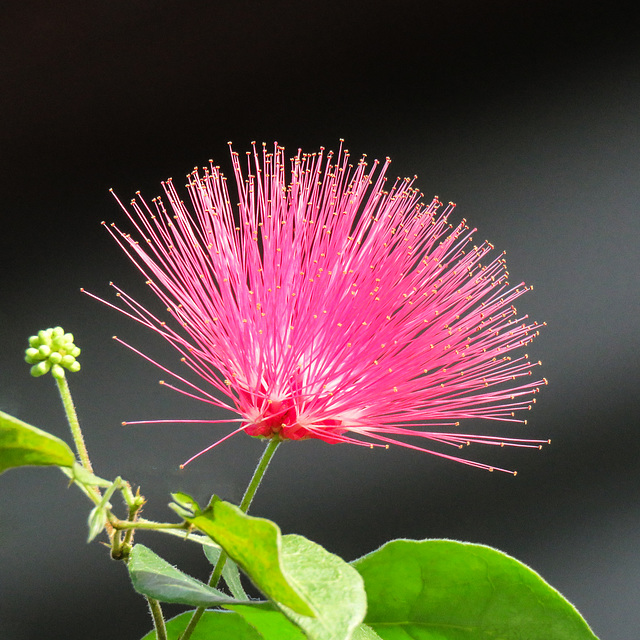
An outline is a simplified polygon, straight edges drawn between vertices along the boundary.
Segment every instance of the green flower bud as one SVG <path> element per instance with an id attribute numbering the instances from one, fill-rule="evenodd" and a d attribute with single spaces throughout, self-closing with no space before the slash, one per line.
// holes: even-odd
<path id="1" fill-rule="evenodd" d="M 41 376 L 47 373 L 50 368 L 50 364 L 46 361 L 41 361 L 36 365 L 32 366 L 30 371 L 32 376 L 37 377 Z"/>
<path id="2" fill-rule="evenodd" d="M 66 355 L 61 357 L 62 358 L 55 363 L 58 364 L 63 364 L 61 365 L 67 368 L 72 365 L 75 361 L 75 357 L 69 354 Z"/>
<path id="3" fill-rule="evenodd" d="M 48 344 L 44 344 L 39 347 L 38 352 L 39 350 L 39 355 L 43 358 L 47 358 L 51 353 L 51 349 Z"/>
<path id="4" fill-rule="evenodd" d="M 64 378 L 64 369 L 58 364 L 54 364 L 51 368 L 51 372 L 53 377 L 57 379 L 61 379 Z"/>
<path id="5" fill-rule="evenodd" d="M 38 377 L 43 375 L 50 371 L 57 380 L 65 377 L 65 369 L 71 372 L 76 372 L 80 370 L 80 364 L 76 359 L 82 351 L 74 343 L 74 337 L 72 333 L 65 333 L 64 329 L 60 326 L 39 331 L 36 335 L 30 336 L 28 340 L 29 346 L 25 351 L 25 361 L 31 365 L 31 375 Z"/>

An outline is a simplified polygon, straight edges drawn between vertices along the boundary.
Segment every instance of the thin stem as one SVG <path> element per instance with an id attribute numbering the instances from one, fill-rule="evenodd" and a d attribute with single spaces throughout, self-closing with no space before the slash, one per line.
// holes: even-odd
<path id="1" fill-rule="evenodd" d="M 164 619 L 161 607 L 159 601 L 150 597 L 146 597 L 153 620 L 157 640 L 167 640 L 167 633 Z"/>
<path id="2" fill-rule="evenodd" d="M 75 479 L 75 483 L 79 488 L 94 504 L 99 505 L 103 497 L 97 487 L 90 487 L 76 480 Z M 71 480 L 70 487 L 74 480 L 74 475 L 71 469 L 63 467 L 59 467 L 60 471 L 66 475 Z"/>
<path id="3" fill-rule="evenodd" d="M 93 470 L 80 426 L 75 408 L 68 383 L 64 375 L 60 378 L 55 378 L 74 442 L 83 467 L 93 474 Z M 81 489 L 96 505 L 101 503 L 102 498 L 102 494 L 99 488 L 95 486 L 87 486 L 78 482 L 77 484 Z M 106 523 L 106 530 L 108 537 L 112 540 L 113 532 L 110 523 Z M 68 477 L 73 478 L 73 475 L 69 469 L 60 468 Z"/>
<path id="4" fill-rule="evenodd" d="M 67 417 L 73 438 L 78 454 L 83 465 L 89 472 L 93 472 L 92 467 L 79 423 L 69 387 L 65 376 L 56 379 L 62 401 Z"/>
<path id="5" fill-rule="evenodd" d="M 119 530 L 133 530 L 137 529 L 156 530 L 162 530 L 169 529 L 176 530 L 180 529 L 185 530 L 189 529 L 189 524 L 161 523 L 140 519 L 133 521 L 128 520 L 124 521 L 113 517 L 110 521 L 114 529 Z"/>
<path id="6" fill-rule="evenodd" d="M 245 492 L 240 505 L 240 508 L 245 514 L 249 508 L 271 460 L 281 440 L 276 437 L 272 437 L 269 442 L 255 470 L 251 480 Z M 220 578 L 228 556 L 223 548 L 209 580 L 209 586 L 216 587 Z M 179 640 L 188 640 L 207 607 L 198 607 L 194 613 L 188 625 Z"/>
<path id="7" fill-rule="evenodd" d="M 239 508 L 243 513 L 247 513 L 257 490 L 261 482 L 275 451 L 281 442 L 281 440 L 274 436 L 270 440 L 255 470 L 252 478 L 247 488 L 243 497 Z"/>
<path id="8" fill-rule="evenodd" d="M 281 440 L 274 437 L 269 442 L 255 470 L 252 478 L 244 494 L 239 508 L 243 513 L 247 513 L 268 466 Z M 209 581 L 209 586 L 216 587 L 220 577 L 228 556 L 226 552 L 222 550 Z"/>
<path id="9" fill-rule="evenodd" d="M 121 490 L 123 497 L 129 508 L 128 521 L 134 523 L 138 519 L 139 513 L 146 501 L 140 494 L 139 487 L 137 491 L 137 498 L 133 495 L 130 484 L 125 481 Z M 123 544 L 129 547 L 133 544 L 133 537 L 135 533 L 135 529 L 131 529 L 126 532 Z"/>

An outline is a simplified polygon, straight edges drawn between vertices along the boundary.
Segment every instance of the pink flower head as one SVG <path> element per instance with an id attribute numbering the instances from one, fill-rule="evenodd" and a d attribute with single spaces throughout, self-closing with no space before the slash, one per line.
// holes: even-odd
<path id="1" fill-rule="evenodd" d="M 534 364 L 520 350 L 537 335 L 540 325 L 518 315 L 512 303 L 528 289 L 524 284 L 510 285 L 503 254 L 491 257 L 492 244 L 475 245 L 467 223 L 449 224 L 454 205 L 424 204 L 412 178 L 398 179 L 389 187 L 386 176 L 390 161 L 369 167 L 363 158 L 354 167 L 347 151 L 297 154 L 288 162 L 282 147 L 259 151 L 254 144 L 247 156 L 245 177 L 238 153 L 231 151 L 237 197 L 216 165 L 188 175 L 188 203 L 182 201 L 171 179 L 163 184 L 166 201 L 156 197 L 149 206 L 139 195 L 125 211 L 135 228 L 135 238 L 112 225 L 109 229 L 180 327 L 171 328 L 118 289 L 131 317 L 159 333 L 182 353 L 185 364 L 219 392 L 216 396 L 176 375 L 184 393 L 240 414 L 241 430 L 252 436 L 293 440 L 314 438 L 329 442 L 385 446 L 394 443 L 492 470 L 489 466 L 409 443 L 421 439 L 459 448 L 472 442 L 508 446 L 539 447 L 545 441 L 449 433 L 444 428 L 472 418 L 524 423 L 519 414 L 529 409 L 544 379 L 531 380 Z"/>

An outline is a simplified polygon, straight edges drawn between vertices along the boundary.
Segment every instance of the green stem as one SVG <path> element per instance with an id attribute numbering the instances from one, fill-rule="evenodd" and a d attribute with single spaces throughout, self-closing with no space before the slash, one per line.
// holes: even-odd
<path id="1" fill-rule="evenodd" d="M 252 478 L 244 494 L 239 508 L 243 513 L 247 513 L 268 466 L 281 440 L 274 436 L 269 442 L 255 470 Z M 209 586 L 216 587 L 220 577 L 228 556 L 226 552 L 222 550 L 209 581 Z"/>
<path id="2" fill-rule="evenodd" d="M 100 504 L 102 499 L 102 495 L 96 487 L 90 487 L 76 480 L 75 479 L 75 483 L 84 494 L 96 505 Z M 71 481 L 70 486 L 74 481 L 74 476 L 71 468 L 59 467 L 61 472 L 65 474 Z"/>
<path id="3" fill-rule="evenodd" d="M 156 633 L 156 640 L 167 640 L 167 633 L 164 618 L 160 604 L 157 600 L 150 597 L 146 597 L 153 620 Z"/>
<path id="4" fill-rule="evenodd" d="M 69 387 L 65 376 L 56 379 L 62 401 L 79 457 L 83 465 L 89 472 L 93 472 L 92 467 L 79 423 Z"/>
<path id="5" fill-rule="evenodd" d="M 138 500 L 133 496 L 130 484 L 125 481 L 123 486 L 121 492 L 129 508 L 128 521 L 134 523 L 138 519 L 138 515 L 145 502 L 144 498 L 140 494 L 138 488 Z M 125 534 L 123 544 L 129 547 L 133 544 L 133 537 L 136 529 L 129 529 Z"/>
<path id="6" fill-rule="evenodd" d="M 276 437 L 272 437 L 269 442 L 255 470 L 251 480 L 245 492 L 240 505 L 240 508 L 245 514 L 249 508 L 271 460 L 281 440 Z M 228 556 L 223 548 L 209 580 L 209 586 L 216 587 L 220 578 Z M 188 625 L 179 640 L 188 640 L 207 607 L 198 607 L 194 613 Z"/>
<path id="7" fill-rule="evenodd" d="M 186 530 L 189 528 L 189 524 L 164 523 L 160 523 L 143 519 L 140 519 L 132 521 L 128 520 L 124 521 L 114 517 L 110 522 L 114 529 L 119 530 L 133 530 L 137 529 L 158 530 L 170 529 L 175 530 L 181 529 Z"/>
<path id="8" fill-rule="evenodd" d="M 277 448 L 282 441 L 274 435 L 270 440 L 255 470 L 252 478 L 241 501 L 240 508 L 243 513 L 247 513 L 257 490 L 261 482 L 269 464 Z"/>

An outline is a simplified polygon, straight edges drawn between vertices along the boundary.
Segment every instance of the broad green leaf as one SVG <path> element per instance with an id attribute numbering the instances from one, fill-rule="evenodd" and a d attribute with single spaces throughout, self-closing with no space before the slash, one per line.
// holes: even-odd
<path id="1" fill-rule="evenodd" d="M 367 607 L 365 590 L 361 576 L 346 562 L 317 544 L 299 535 L 284 535 L 282 539 L 282 563 L 286 574 L 316 612 L 316 618 L 303 617 L 279 602 L 275 604 L 306 633 L 308 638 L 315 640 L 346 640 L 352 637 L 353 630 L 364 620 Z"/>
<path id="2" fill-rule="evenodd" d="M 302 640 L 315 637 L 306 634 L 292 623 L 283 613 L 274 609 L 275 604 L 267 603 L 256 606 L 234 605 L 226 607 L 239 613 L 262 634 L 265 640 Z M 352 631 L 351 640 L 381 640 L 380 636 L 368 625 L 361 624 Z M 337 637 L 344 637 L 339 635 Z"/>
<path id="3" fill-rule="evenodd" d="M 156 599 L 162 602 L 208 607 L 237 602 L 238 601 L 188 575 L 180 571 L 158 556 L 144 545 L 136 544 L 132 549 L 129 557 L 128 568 L 134 589 L 139 593 Z"/>
<path id="4" fill-rule="evenodd" d="M 247 600 L 248 597 L 242 585 L 239 570 L 237 565 L 232 559 L 227 558 L 222 571 L 222 576 L 227 586 L 235 598 Z M 204 546 L 203 550 L 210 563 L 215 566 L 221 554 L 221 549 L 218 547 L 210 547 Z"/>
<path id="5" fill-rule="evenodd" d="M 230 611 L 206 611 L 191 636 L 191 640 L 258 640 L 303 640 L 307 637 L 281 613 L 266 606 L 248 607 L 238 605 L 231 608 L 245 609 L 247 613 L 246 617 Z M 193 611 L 188 611 L 168 620 L 166 624 L 168 640 L 178 640 L 193 615 Z M 351 640 L 379 640 L 379 636 L 367 625 L 362 624 L 354 632 Z M 152 630 L 140 640 L 156 640 L 156 633 Z"/>
<path id="6" fill-rule="evenodd" d="M 284 614 L 303 630 L 307 637 L 316 640 L 348 640 L 362 621 L 366 611 L 366 596 L 362 579 L 355 570 L 341 559 L 314 543 L 300 536 L 292 535 L 282 536 L 277 526 L 268 520 L 248 516 L 232 505 L 215 498 L 206 510 L 187 520 L 219 543 L 229 555 Z M 243 612 L 254 618 L 262 614 L 234 607 L 234 611 Z M 300 611 L 299 603 L 303 604 L 307 611 Z"/>
<path id="7" fill-rule="evenodd" d="M 23 466 L 38 465 L 52 465 L 64 467 L 72 467 L 75 461 L 75 455 L 69 446 L 62 440 L 48 433 L 0 411 L 0 473 L 10 468 Z"/>
<path id="8" fill-rule="evenodd" d="M 264 636 L 257 631 L 239 614 L 228 611 L 205 611 L 202 617 L 191 636 L 190 640 L 265 640 Z M 166 623 L 168 640 L 178 640 L 191 619 L 194 611 L 188 611 L 173 618 Z M 140 640 L 156 640 L 156 631 L 151 631 Z M 288 640 L 285 635 L 282 640 Z"/>
<path id="9" fill-rule="evenodd" d="M 257 630 L 265 640 L 304 640 L 308 637 L 292 622 L 280 611 L 274 609 L 271 603 L 256 606 L 236 605 L 232 605 L 227 607 L 243 616 L 245 620 Z"/>
<path id="10" fill-rule="evenodd" d="M 535 572 L 520 562 L 494 549 L 485 546 L 446 540 L 395 540 L 352 563 L 364 579 L 368 600 L 368 611 L 365 621 L 385 640 L 494 640 L 500 639 L 537 640 L 597 640 L 577 610 Z"/>
<path id="11" fill-rule="evenodd" d="M 308 616 L 314 616 L 315 612 L 283 571 L 281 552 L 281 533 L 276 524 L 266 519 L 247 516 L 238 507 L 214 497 L 207 509 L 186 520 L 216 541 L 245 572 L 259 589 L 271 599 L 283 604 L 297 613 Z"/>

